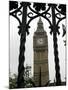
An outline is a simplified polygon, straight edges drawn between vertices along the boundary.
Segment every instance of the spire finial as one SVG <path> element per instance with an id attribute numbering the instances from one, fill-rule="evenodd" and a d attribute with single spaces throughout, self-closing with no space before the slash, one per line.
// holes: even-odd
<path id="1" fill-rule="evenodd" d="M 39 19 L 38 23 L 42 23 L 43 24 L 41 17 L 39 17 Z"/>

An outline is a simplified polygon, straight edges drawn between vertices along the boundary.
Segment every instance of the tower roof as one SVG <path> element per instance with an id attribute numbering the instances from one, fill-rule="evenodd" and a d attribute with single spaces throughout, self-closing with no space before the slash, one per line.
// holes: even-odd
<path id="1" fill-rule="evenodd" d="M 41 21 L 41 17 L 40 16 L 38 23 L 39 24 L 43 24 L 42 19 Z"/>
<path id="2" fill-rule="evenodd" d="M 43 23 L 41 18 L 40 16 L 38 23 L 37 24 L 37 28 L 36 32 L 44 32 Z"/>

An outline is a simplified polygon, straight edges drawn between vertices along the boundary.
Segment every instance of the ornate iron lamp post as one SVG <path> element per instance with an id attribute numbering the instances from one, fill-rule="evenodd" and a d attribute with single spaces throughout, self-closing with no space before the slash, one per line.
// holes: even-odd
<path id="1" fill-rule="evenodd" d="M 19 32 L 18 32 L 20 36 L 20 50 L 19 59 L 18 74 L 18 78 L 17 82 L 18 88 L 24 87 L 24 75 L 23 77 L 24 73 L 24 67 L 25 55 L 24 57 L 25 50 L 26 34 L 26 33 L 29 34 L 28 28 L 29 30 L 30 26 L 29 25 L 32 20 L 40 16 L 47 20 L 48 21 L 50 25 L 49 28 L 51 29 L 50 34 L 53 34 L 54 52 L 54 58 L 55 64 L 55 68 L 56 76 L 55 74 L 56 79 L 56 83 L 57 87 L 59 85 L 61 85 L 61 81 L 60 68 L 59 64 L 58 49 L 57 38 L 57 34 L 60 34 L 59 29 L 60 28 L 59 25 L 60 21 L 61 21 L 66 18 L 66 5 L 64 5 L 60 4 L 59 6 L 56 4 L 51 4 L 39 3 L 35 3 L 34 2 L 33 7 L 32 9 L 31 3 L 27 2 L 21 2 L 19 8 L 18 6 L 18 2 L 10 1 L 10 15 L 11 15 L 17 19 L 19 23 L 18 29 L 19 27 Z M 20 15 L 22 15 L 22 23 L 18 16 Z M 31 11 L 27 13 L 27 8 L 31 9 L 29 10 Z M 27 23 L 27 17 L 29 17 L 29 21 Z M 13 6 L 13 4 L 16 4 L 16 7 Z M 52 22 L 51 22 L 49 18 L 53 19 L 52 20 Z M 44 12 L 40 13 L 40 11 L 41 10 Z M 15 9 L 13 12 L 12 9 L 15 8 Z M 66 32 L 66 30 L 63 35 L 64 36 Z M 50 12 L 50 8 L 51 10 L 51 15 Z M 20 14 L 18 15 L 17 14 L 20 12 Z M 46 10 L 47 5 L 48 7 Z M 49 15 L 49 17 L 46 16 Z M 62 14 L 63 16 L 63 17 L 61 16 Z M 55 20 L 58 19 L 58 21 Z M 59 9 L 60 7 L 60 11 Z M 34 8 L 36 9 L 33 9 Z"/>

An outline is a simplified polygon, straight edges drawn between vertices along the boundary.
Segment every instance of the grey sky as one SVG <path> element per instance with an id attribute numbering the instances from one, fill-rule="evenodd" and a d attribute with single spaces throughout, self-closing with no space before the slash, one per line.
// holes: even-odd
<path id="1" fill-rule="evenodd" d="M 10 72 L 12 73 L 16 73 L 17 75 L 18 64 L 19 50 L 20 41 L 18 40 L 20 40 L 20 36 L 18 34 L 18 30 L 17 26 L 19 25 L 16 19 L 11 16 L 10 17 Z M 25 56 L 25 65 L 27 64 L 32 66 L 32 76 L 33 74 L 33 37 L 34 31 L 35 31 L 37 27 L 37 23 L 39 19 L 40 18 L 37 18 L 33 20 L 30 24 L 31 28 L 29 30 L 30 33 L 29 36 L 26 37 L 26 43 L 25 47 L 26 45 Z M 49 31 L 50 33 L 49 24 L 46 20 L 45 20 L 42 18 L 44 29 L 47 33 L 48 37 L 48 55 L 49 69 L 49 76 L 50 80 L 51 80 L 53 81 L 55 77 L 55 66 L 54 61 L 54 57 L 53 53 L 54 55 L 53 44 L 53 37 L 54 36 L 50 35 Z M 65 37 L 62 38 L 62 32 L 63 34 L 62 29 L 62 23 L 65 24 L 65 20 L 63 20 L 62 22 L 61 20 L 60 27 L 59 31 L 61 32 L 60 36 L 58 36 L 58 46 L 59 56 L 58 54 L 59 58 L 60 62 L 59 61 L 60 65 L 60 68 L 61 78 L 63 82 L 65 79 L 65 70 L 66 66 L 65 68 L 66 64 L 65 66 L 66 61 L 65 54 L 65 47 L 63 41 L 64 39 L 65 41 Z"/>

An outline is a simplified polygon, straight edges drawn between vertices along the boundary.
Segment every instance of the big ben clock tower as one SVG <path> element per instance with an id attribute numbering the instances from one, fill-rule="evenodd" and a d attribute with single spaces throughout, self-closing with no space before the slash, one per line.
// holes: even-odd
<path id="1" fill-rule="evenodd" d="M 34 78 L 35 86 L 45 86 L 46 84 L 49 80 L 49 75 L 48 62 L 48 41 L 46 32 L 45 32 L 43 27 L 43 23 L 40 17 L 39 19 L 37 29 L 34 33 L 33 39 L 33 43 L 34 57 Z"/>

